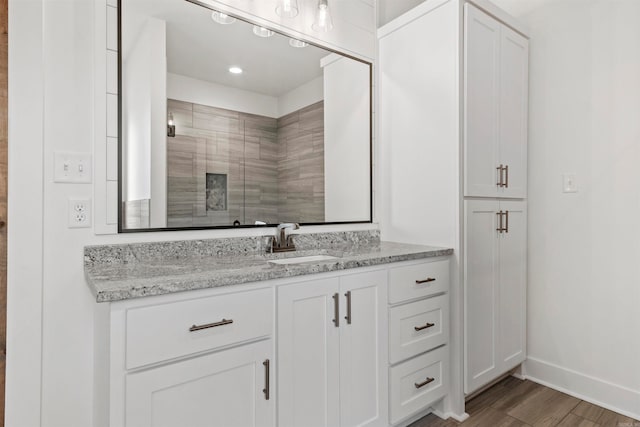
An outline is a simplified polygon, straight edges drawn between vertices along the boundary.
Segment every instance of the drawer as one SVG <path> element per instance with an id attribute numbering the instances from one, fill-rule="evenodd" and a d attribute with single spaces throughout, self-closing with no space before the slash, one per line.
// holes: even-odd
<path id="1" fill-rule="evenodd" d="M 126 368 L 129 369 L 224 346 L 272 334 L 273 324 L 273 290 L 269 288 L 171 303 L 128 310 L 126 316 Z"/>
<path id="2" fill-rule="evenodd" d="M 389 324 L 389 355 L 390 363 L 396 363 L 432 349 L 448 342 L 449 334 L 449 298 L 447 294 L 432 298 L 424 299 L 390 309 Z"/>
<path id="3" fill-rule="evenodd" d="M 394 424 L 432 405 L 448 393 L 448 379 L 447 375 L 448 345 L 405 362 L 395 367 L 390 368 L 390 412 L 391 424 Z"/>
<path id="4" fill-rule="evenodd" d="M 447 291 L 449 287 L 449 259 L 393 268 L 389 269 L 389 302 L 393 304 L 413 299 L 420 298 Z"/>

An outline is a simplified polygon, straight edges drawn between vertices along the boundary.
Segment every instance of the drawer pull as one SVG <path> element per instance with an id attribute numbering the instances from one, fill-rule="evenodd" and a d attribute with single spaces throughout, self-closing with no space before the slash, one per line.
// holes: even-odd
<path id="1" fill-rule="evenodd" d="M 351 305 L 352 307 L 351 300 L 351 291 L 346 291 L 345 295 L 347 302 L 347 313 L 345 317 L 346 321 L 347 319 L 347 324 L 351 324 L 352 322 L 352 314 Z"/>
<path id="2" fill-rule="evenodd" d="M 215 327 L 227 325 L 233 323 L 233 319 L 224 319 L 224 317 L 221 321 L 202 325 L 193 325 L 189 328 L 189 332 L 192 332 Z"/>
<path id="3" fill-rule="evenodd" d="M 434 381 L 435 381 L 435 379 L 430 377 L 427 377 L 425 381 L 421 383 L 414 383 L 414 386 L 418 389 Z"/>
<path id="4" fill-rule="evenodd" d="M 414 327 L 415 331 L 419 331 L 430 328 L 436 325 L 433 323 L 427 323 L 423 326 L 418 326 Z"/>
<path id="5" fill-rule="evenodd" d="M 430 278 L 429 276 L 429 278 L 422 280 L 415 280 L 416 284 L 421 284 L 435 281 L 437 279 L 433 278 Z"/>
<path id="6" fill-rule="evenodd" d="M 270 398 L 270 363 L 269 359 L 266 359 L 263 363 L 263 364 L 265 368 L 265 387 L 263 390 L 263 392 L 265 396 L 265 400 L 269 400 Z"/>

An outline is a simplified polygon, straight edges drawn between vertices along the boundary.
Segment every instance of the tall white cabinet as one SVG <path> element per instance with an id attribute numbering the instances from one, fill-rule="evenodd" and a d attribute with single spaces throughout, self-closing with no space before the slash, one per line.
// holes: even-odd
<path id="1" fill-rule="evenodd" d="M 470 4 L 465 4 L 464 11 L 464 146 L 465 197 L 493 197 L 526 198 L 526 166 L 528 83 L 528 40 L 505 25 Z"/>
<path id="2" fill-rule="evenodd" d="M 451 385 L 442 411 L 460 415 L 464 413 L 464 398 L 521 363 L 526 358 L 526 225 L 528 78 L 528 38 L 519 23 L 486 0 L 429 0 L 379 29 L 379 200 L 385 200 L 378 207 L 383 240 L 454 246 L 455 254 L 451 261 L 451 344 Z"/>

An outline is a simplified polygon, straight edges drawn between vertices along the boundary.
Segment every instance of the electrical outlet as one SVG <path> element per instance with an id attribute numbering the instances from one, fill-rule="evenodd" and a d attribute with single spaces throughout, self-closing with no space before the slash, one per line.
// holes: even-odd
<path id="1" fill-rule="evenodd" d="M 63 183 L 91 183 L 92 179 L 92 166 L 91 155 L 87 153 L 59 152 L 54 152 L 54 182 Z"/>
<path id="2" fill-rule="evenodd" d="M 68 228 L 87 228 L 91 226 L 91 199 L 69 199 L 68 204 Z"/>

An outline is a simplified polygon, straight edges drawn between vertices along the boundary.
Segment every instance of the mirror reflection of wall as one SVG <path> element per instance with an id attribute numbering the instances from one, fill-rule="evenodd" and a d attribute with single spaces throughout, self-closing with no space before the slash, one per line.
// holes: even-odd
<path id="1" fill-rule="evenodd" d="M 210 10 L 181 0 L 122 0 L 122 139 L 121 143 L 122 179 L 122 229 L 169 228 L 251 225 L 258 221 L 273 224 L 284 222 L 314 223 L 370 221 L 370 65 L 237 20 L 225 26 L 214 21 Z"/>

